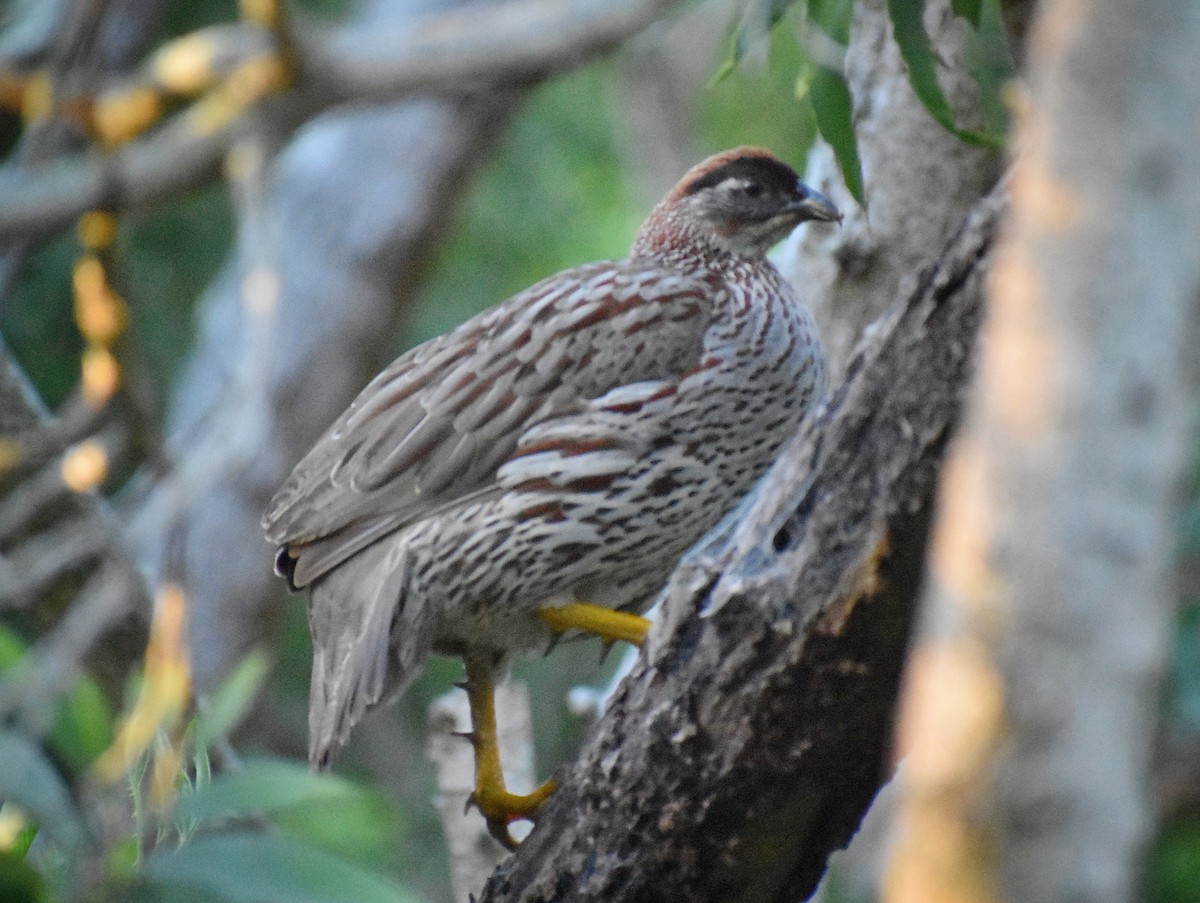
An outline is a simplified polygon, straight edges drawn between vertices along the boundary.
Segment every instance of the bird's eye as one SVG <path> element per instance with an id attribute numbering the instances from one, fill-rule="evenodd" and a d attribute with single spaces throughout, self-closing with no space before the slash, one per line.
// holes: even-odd
<path id="1" fill-rule="evenodd" d="M 763 188 L 760 184 L 751 182 L 744 186 L 743 190 L 746 195 L 751 198 L 759 198 L 763 193 Z"/>

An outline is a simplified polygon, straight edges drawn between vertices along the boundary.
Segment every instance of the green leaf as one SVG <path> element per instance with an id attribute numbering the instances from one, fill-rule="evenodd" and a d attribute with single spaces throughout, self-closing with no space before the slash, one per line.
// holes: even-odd
<path id="1" fill-rule="evenodd" d="M 849 32 L 853 16 L 854 0 L 809 0 L 807 14 L 809 23 L 817 26 L 831 38 L 840 44 L 847 45 L 849 41 Z"/>
<path id="2" fill-rule="evenodd" d="M 54 725 L 45 739 L 55 753 L 74 772 L 83 772 L 111 741 L 113 716 L 108 703 L 98 685 L 93 679 L 85 675 L 77 680 L 58 708 Z M 0 671 L 16 667 L 27 653 L 27 648 L 18 635 L 6 628 L 0 626 Z"/>
<path id="3" fill-rule="evenodd" d="M 49 899 L 46 886 L 39 874 L 23 859 L 7 851 L 0 851 L 0 899 L 8 903 L 41 903 Z"/>
<path id="4" fill-rule="evenodd" d="M 59 842 L 69 858 L 85 838 L 82 823 L 66 784 L 62 777 L 40 747 L 27 737 L 12 730 L 0 731 L 0 798 L 19 806 L 39 827 L 49 837 Z"/>
<path id="5" fill-rule="evenodd" d="M 199 748 L 207 749 L 215 742 L 231 733 L 248 711 L 270 667 L 270 659 L 263 650 L 255 650 L 248 654 L 221 684 L 210 697 L 199 702 L 200 713 L 196 720 L 196 743 Z"/>
<path id="6" fill-rule="evenodd" d="M 268 814 L 302 805 L 347 803 L 364 795 L 366 791 L 346 779 L 330 774 L 313 774 L 306 766 L 280 760 L 256 759 L 247 761 L 239 768 L 226 771 L 215 777 L 207 788 L 179 798 L 175 814 L 186 819 L 202 820 L 237 816 Z"/>
<path id="7" fill-rule="evenodd" d="M 977 28 L 979 25 L 981 4 L 982 0 L 951 0 L 952 11 L 957 15 L 966 19 L 972 26 Z"/>
<path id="8" fill-rule="evenodd" d="M 350 862 L 373 866 L 395 860 L 400 833 L 398 820 L 392 808 L 376 793 L 364 792 L 332 803 L 298 806 L 272 813 L 272 821 L 282 834 L 320 848 Z"/>
<path id="9" fill-rule="evenodd" d="M 140 851 L 137 837 L 130 836 L 125 838 L 113 846 L 105 860 L 105 872 L 109 878 L 122 883 L 126 883 L 134 878 L 139 862 Z"/>
<path id="10" fill-rule="evenodd" d="M 1200 820 L 1193 817 L 1179 820 L 1166 826 L 1156 841 L 1150 855 L 1148 864 L 1145 897 L 1148 903 L 1200 903 Z"/>
<path id="11" fill-rule="evenodd" d="M 7 852 L 19 857 L 24 857 L 27 853 L 38 833 L 38 826 L 34 823 L 30 822 L 20 829 L 12 839 Z M 3 806 L 0 806 L 0 811 L 3 811 Z"/>
<path id="12" fill-rule="evenodd" d="M 378 794 L 337 776 L 326 774 L 314 774 L 305 767 L 291 762 L 261 759 L 249 761 L 239 768 L 216 776 L 209 785 L 179 799 L 174 814 L 178 821 L 192 825 L 228 818 L 265 815 L 284 834 L 356 862 L 380 862 L 390 858 L 397 834 L 395 814 Z"/>
<path id="13" fill-rule="evenodd" d="M 848 87 L 841 74 L 824 68 L 818 68 L 809 85 L 807 95 L 812 106 L 818 129 L 825 140 L 832 148 L 847 187 L 860 205 L 864 205 L 863 178 L 852 119 L 852 105 Z"/>
<path id="14" fill-rule="evenodd" d="M 6 627 L 0 625 L 0 672 L 16 665 L 24 655 L 27 648 L 18 635 Z"/>
<path id="15" fill-rule="evenodd" d="M 55 724 L 46 740 L 67 765 L 77 773 L 84 772 L 112 741 L 113 713 L 97 683 L 89 677 L 84 676 L 77 680 L 60 706 Z"/>
<path id="16" fill-rule="evenodd" d="M 975 29 L 968 32 L 965 48 L 965 65 L 979 87 L 980 103 L 987 131 L 992 134 L 1003 135 L 1007 133 L 1009 122 L 1008 111 L 1003 101 L 1003 90 L 1015 71 L 1015 65 L 1011 55 L 1007 30 L 1004 24 L 1000 0 L 978 0 L 979 13 Z"/>
<path id="17" fill-rule="evenodd" d="M 310 903 L 416 903 L 416 897 L 391 878 L 348 863 L 325 852 L 281 836 L 244 832 L 199 835 L 180 848 L 148 857 L 142 872 L 142 881 L 163 891 L 163 899 L 172 899 L 174 894 L 194 899 L 198 894 L 227 903 Z"/>
<path id="18" fill-rule="evenodd" d="M 772 29 L 787 13 L 790 8 L 804 0 L 751 0 L 746 6 L 731 36 L 727 54 L 710 81 L 710 87 L 718 83 L 729 75 L 754 47 L 764 46 Z"/>
<path id="19" fill-rule="evenodd" d="M 922 20 L 923 0 L 888 0 L 887 4 L 896 42 L 909 71 L 909 79 L 915 93 L 931 116 L 948 131 L 967 142 L 987 146 L 1003 146 L 1003 135 L 958 128 L 953 113 L 936 77 L 936 59 Z"/>

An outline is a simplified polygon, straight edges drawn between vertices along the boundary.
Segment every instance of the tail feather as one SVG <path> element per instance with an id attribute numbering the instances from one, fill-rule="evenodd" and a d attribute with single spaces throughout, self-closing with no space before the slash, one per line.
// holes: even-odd
<path id="1" fill-rule="evenodd" d="M 407 563 L 403 544 L 385 541 L 363 550 L 311 586 L 309 601 L 309 617 L 313 648 L 309 719 L 309 759 L 313 769 L 326 770 L 346 743 L 353 727 L 382 700 L 395 698 L 407 688 L 427 652 L 419 630 L 405 630 L 401 637 L 395 629 L 405 610 Z M 393 640 L 401 642 L 399 649 L 393 649 Z"/>

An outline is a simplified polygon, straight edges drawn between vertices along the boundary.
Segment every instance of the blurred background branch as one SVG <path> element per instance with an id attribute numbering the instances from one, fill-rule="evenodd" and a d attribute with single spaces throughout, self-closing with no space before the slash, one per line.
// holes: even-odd
<path id="1" fill-rule="evenodd" d="M 512 0 L 500 3 L 462 3 L 409 15 L 358 18 L 336 28 L 289 19 L 277 37 L 257 23 L 245 22 L 190 34 L 161 49 L 139 77 L 98 93 L 92 81 L 88 93 L 57 98 L 58 104 L 90 110 L 89 124 L 105 136 L 123 136 L 126 118 L 137 119 L 139 106 L 155 113 L 168 102 L 164 95 L 210 92 L 241 77 L 237 100 L 225 111 L 214 111 L 211 92 L 200 103 L 173 116 L 147 136 L 107 152 L 98 150 L 44 163 L 31 172 L 0 171 L 0 236 L 47 232 L 96 207 L 122 210 L 153 203 L 210 179 L 238 136 L 258 130 L 287 131 L 328 107 L 351 100 L 384 100 L 422 91 L 478 93 L 502 84 L 530 85 L 610 50 L 671 8 L 674 0 L 623 0 L 609 3 Z M 295 85 L 281 98 L 272 90 L 272 76 L 261 69 L 274 58 L 296 69 Z M 264 126 L 264 115 L 276 121 Z"/>

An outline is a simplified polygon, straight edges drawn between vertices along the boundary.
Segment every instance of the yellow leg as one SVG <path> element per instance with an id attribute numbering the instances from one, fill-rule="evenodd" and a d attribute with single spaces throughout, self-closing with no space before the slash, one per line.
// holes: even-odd
<path id="1" fill-rule="evenodd" d="M 573 602 L 565 605 L 539 609 L 538 614 L 553 631 L 558 632 L 575 629 L 594 634 L 610 641 L 620 640 L 641 646 L 649 626 L 649 620 L 639 616 L 588 603 Z"/>
<path id="2" fill-rule="evenodd" d="M 492 835 L 509 849 L 515 848 L 516 842 L 508 831 L 509 823 L 516 820 L 533 818 L 538 810 L 555 788 L 555 781 L 547 781 L 528 795 L 513 794 L 506 789 L 498 749 L 492 671 L 485 662 L 469 657 L 465 659 L 466 673 L 466 684 L 473 731 L 471 737 L 475 750 L 475 788 L 470 801 L 476 805 L 483 814 Z"/>

